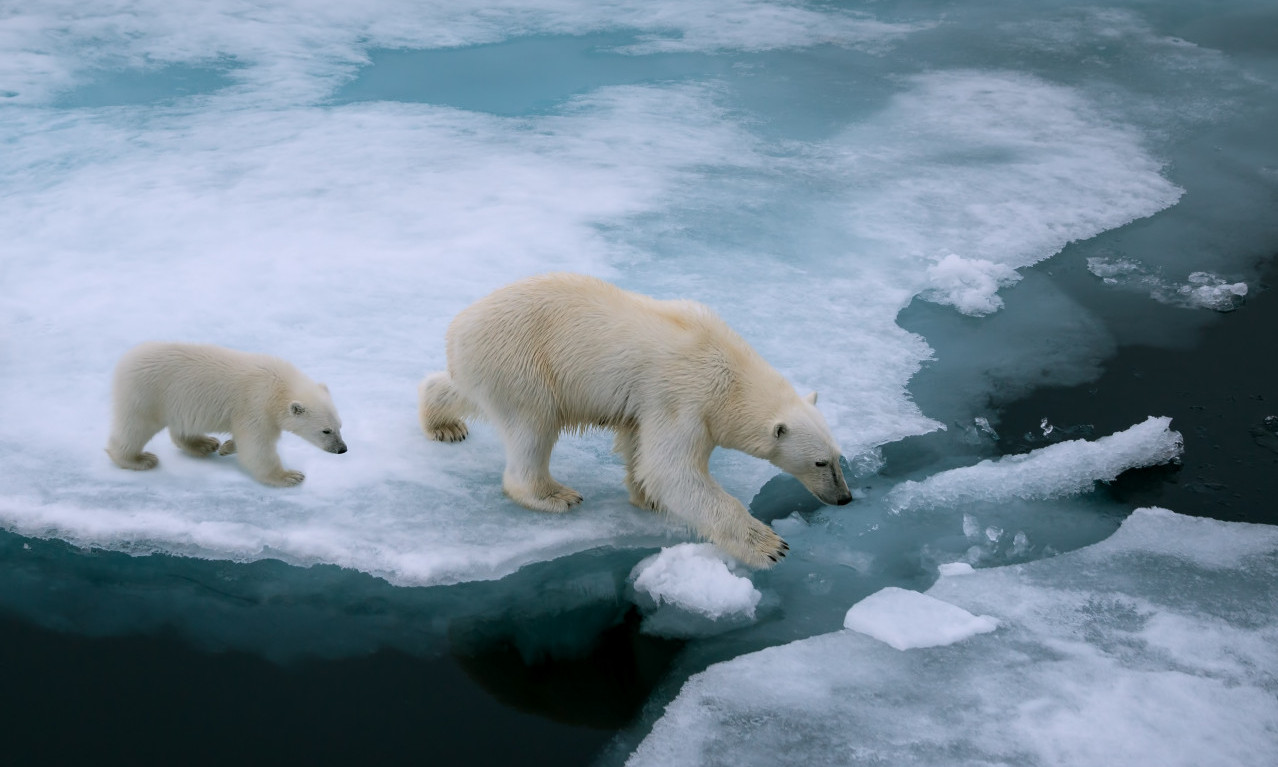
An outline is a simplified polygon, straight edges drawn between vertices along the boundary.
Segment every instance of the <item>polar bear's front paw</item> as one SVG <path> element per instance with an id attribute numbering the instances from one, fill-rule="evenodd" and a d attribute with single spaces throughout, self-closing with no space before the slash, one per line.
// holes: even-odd
<path id="1" fill-rule="evenodd" d="M 723 541 L 713 541 L 747 565 L 756 568 L 770 568 L 789 553 L 789 546 L 771 527 L 752 517 L 749 520 L 749 527 L 743 540 Z"/>
<path id="2" fill-rule="evenodd" d="M 218 454 L 224 456 L 235 454 L 237 449 L 234 439 L 229 439 L 224 442 L 221 445 L 218 449 Z"/>
<path id="3" fill-rule="evenodd" d="M 305 476 L 302 472 L 293 470 L 282 470 L 263 479 L 263 483 L 277 487 L 291 487 L 299 484 L 304 480 Z"/>
<path id="4" fill-rule="evenodd" d="M 573 489 L 563 485 L 559 485 L 556 489 L 552 490 L 544 499 L 555 506 L 554 511 L 564 511 L 583 502 L 583 496 Z"/>
<path id="5" fill-rule="evenodd" d="M 442 442 L 451 443 L 463 441 L 468 436 L 468 427 L 463 421 L 454 421 L 450 422 L 432 425 L 428 433 L 431 439 Z"/>

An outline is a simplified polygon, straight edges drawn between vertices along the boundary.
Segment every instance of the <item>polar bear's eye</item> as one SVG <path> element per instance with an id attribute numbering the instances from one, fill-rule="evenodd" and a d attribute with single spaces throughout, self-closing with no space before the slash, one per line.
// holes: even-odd
<path id="1" fill-rule="evenodd" d="M 330 429 L 322 429 L 322 434 L 326 435 L 330 435 L 332 434 L 332 430 Z"/>
<path id="2" fill-rule="evenodd" d="M 816 467 L 823 468 L 829 466 L 829 461 L 821 460 L 815 463 Z"/>

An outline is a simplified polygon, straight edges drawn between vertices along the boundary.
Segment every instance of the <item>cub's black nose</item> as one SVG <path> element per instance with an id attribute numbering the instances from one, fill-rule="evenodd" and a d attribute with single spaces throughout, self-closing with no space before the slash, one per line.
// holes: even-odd
<path id="1" fill-rule="evenodd" d="M 851 493 L 849 493 L 845 496 L 842 496 L 838 498 L 836 502 L 838 506 L 846 505 L 852 501 L 853 497 Z"/>
<path id="2" fill-rule="evenodd" d="M 347 447 L 344 443 L 340 443 L 337 447 L 333 452 L 339 454 L 343 454 L 347 451 Z"/>

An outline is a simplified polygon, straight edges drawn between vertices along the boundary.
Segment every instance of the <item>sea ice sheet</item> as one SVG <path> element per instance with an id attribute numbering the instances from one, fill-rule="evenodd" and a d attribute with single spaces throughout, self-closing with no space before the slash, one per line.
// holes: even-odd
<path id="1" fill-rule="evenodd" d="M 1278 751 L 1278 588 L 1278 528 L 1191 518 L 1161 509 L 1136 511 L 1111 539 L 1058 557 L 940 579 L 926 595 L 999 620 L 1000 630 L 950 645 L 900 652 L 855 631 L 825 634 L 717 664 L 689 680 L 627 764 L 631 765 L 801 765 L 824 764 L 980 765 L 1026 764 L 1225 765 L 1240 767 L 1269 763 Z"/>

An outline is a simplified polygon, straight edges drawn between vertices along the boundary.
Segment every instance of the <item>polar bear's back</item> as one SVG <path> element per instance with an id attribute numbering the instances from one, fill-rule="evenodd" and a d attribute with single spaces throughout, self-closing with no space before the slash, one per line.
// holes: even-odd
<path id="1" fill-rule="evenodd" d="M 754 356 L 749 347 L 708 308 L 693 301 L 663 301 L 627 291 L 590 276 L 571 274 L 549 274 L 527 279 L 499 289 L 459 313 L 448 330 L 449 375 L 467 395 L 480 401 L 501 399 L 525 412 L 554 413 L 565 426 L 614 423 L 635 417 L 638 410 L 678 386 L 680 400 L 692 399 L 697 389 L 715 389 L 726 385 L 721 378 L 742 365 L 733 358 Z"/>
<path id="2" fill-rule="evenodd" d="M 260 407 L 294 382 L 301 375 L 289 362 L 266 355 L 253 354 L 211 345 L 161 342 L 146 342 L 123 355 L 115 371 L 114 395 L 118 408 L 125 407 L 185 432 L 206 431 L 228 431 L 235 413 L 247 407 Z"/>

